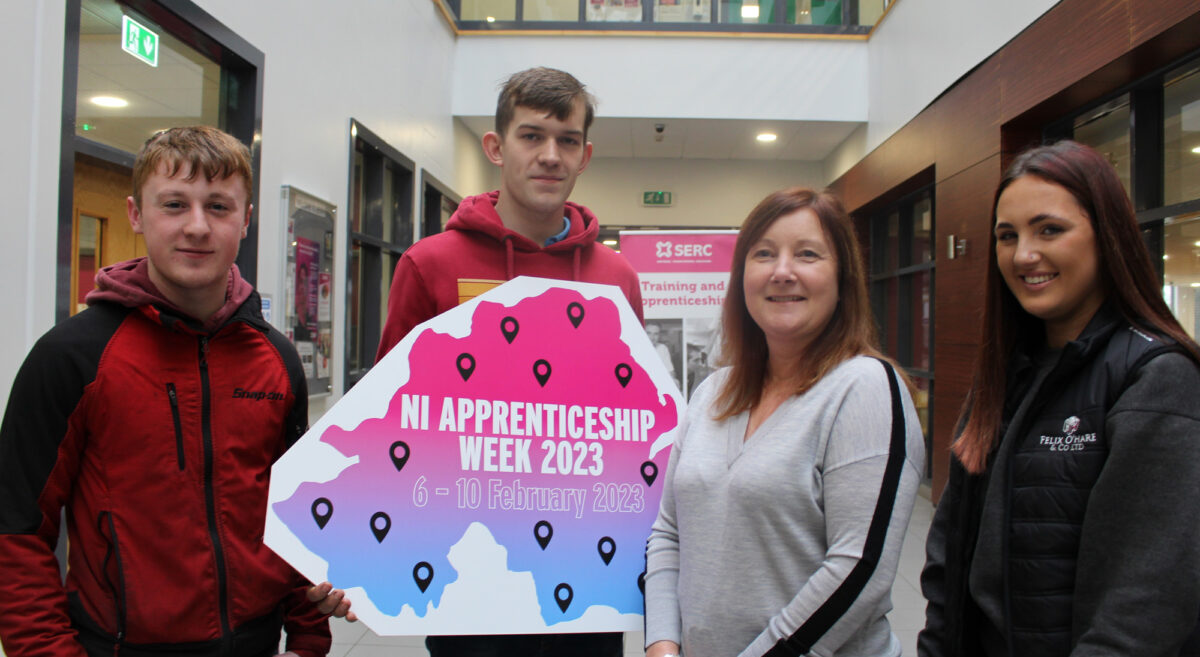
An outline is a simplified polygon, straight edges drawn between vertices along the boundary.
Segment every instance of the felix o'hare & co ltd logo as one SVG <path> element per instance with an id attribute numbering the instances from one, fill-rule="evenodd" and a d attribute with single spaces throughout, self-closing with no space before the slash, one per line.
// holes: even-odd
<path id="1" fill-rule="evenodd" d="M 1048 447 L 1049 451 L 1054 452 L 1080 451 L 1084 450 L 1086 445 L 1097 441 L 1097 434 L 1093 432 L 1085 433 L 1077 433 L 1081 425 L 1081 419 L 1077 416 L 1072 415 L 1064 420 L 1062 427 L 1063 435 L 1051 436 L 1044 435 L 1040 436 L 1039 444 Z"/>

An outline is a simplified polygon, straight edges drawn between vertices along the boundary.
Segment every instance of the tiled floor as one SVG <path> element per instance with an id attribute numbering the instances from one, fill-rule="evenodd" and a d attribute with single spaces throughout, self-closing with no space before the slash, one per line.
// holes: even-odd
<path id="1" fill-rule="evenodd" d="M 915 656 L 916 637 L 924 622 L 924 601 L 919 590 L 919 575 L 924 559 L 924 541 L 933 513 L 927 488 L 923 487 L 917 501 L 904 543 L 898 572 L 893 591 L 894 611 L 888 616 L 893 630 L 900 640 L 904 656 Z M 424 637 L 379 637 L 360 623 L 349 623 L 335 618 L 333 622 L 333 647 L 329 657 L 426 657 L 423 641 Z M 630 632 L 625 636 L 625 653 L 627 657 L 641 657 L 642 653 L 642 632 Z"/>

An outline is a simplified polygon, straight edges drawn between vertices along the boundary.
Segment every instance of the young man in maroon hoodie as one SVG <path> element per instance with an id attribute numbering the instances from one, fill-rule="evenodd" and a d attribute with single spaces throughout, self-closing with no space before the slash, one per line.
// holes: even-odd
<path id="1" fill-rule="evenodd" d="M 465 199 L 448 222 L 444 232 L 424 238 L 406 252 L 396 267 L 388 301 L 388 314 L 376 358 L 381 359 L 415 326 L 521 274 L 620 286 L 639 319 L 643 316 L 638 276 L 623 256 L 596 242 L 600 224 L 591 210 L 567 200 L 579 175 L 587 168 L 593 149 L 586 135 L 594 117 L 594 100 L 581 83 L 567 72 L 546 68 L 534 68 L 514 74 L 503 84 L 497 105 L 495 131 L 486 133 L 481 141 L 486 157 L 501 169 L 501 189 Z M 623 637 L 619 632 L 554 635 L 500 635 L 428 637 L 426 645 L 433 657 L 620 657 Z M 323 584 L 310 591 L 310 597 L 320 600 L 322 609 L 344 617 L 350 609 L 341 592 Z"/>
<path id="2" fill-rule="evenodd" d="M 6 655 L 166 655 L 260 657 L 277 654 L 283 626 L 290 656 L 319 657 L 331 646 L 328 620 L 305 597 L 307 582 L 262 543 L 270 466 L 307 427 L 307 391 L 298 356 L 286 339 L 262 319 L 258 295 L 233 264 L 249 223 L 252 174 L 248 149 L 225 132 L 204 126 L 166 130 L 148 140 L 135 159 L 133 195 L 126 202 L 133 231 L 144 236 L 148 256 L 101 269 L 86 310 L 55 326 L 36 343 L 15 378 L 0 434 L 0 634 Z M 54 555 L 64 509 L 69 546 L 65 583 Z"/>

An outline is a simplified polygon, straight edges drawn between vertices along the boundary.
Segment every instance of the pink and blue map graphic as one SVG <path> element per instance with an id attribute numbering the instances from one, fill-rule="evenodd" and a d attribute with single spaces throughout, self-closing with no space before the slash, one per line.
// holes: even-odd
<path id="1" fill-rule="evenodd" d="M 352 423 L 317 425 L 301 442 L 318 439 L 351 462 L 328 481 L 306 480 L 269 509 L 306 550 L 328 563 L 327 580 L 343 590 L 361 589 L 382 616 L 414 615 L 418 619 L 437 612 L 446 588 L 460 577 L 447 554 L 474 523 L 480 523 L 505 551 L 509 573 L 531 573 L 543 632 L 581 617 L 592 607 L 607 607 L 619 614 L 641 614 L 645 542 L 658 509 L 669 453 L 661 441 L 679 422 L 679 402 L 667 376 L 646 369 L 662 367 L 639 326 L 627 327 L 633 312 L 606 296 L 588 296 L 557 281 L 544 281 L 542 291 L 509 304 L 486 301 L 492 292 L 441 317 L 471 308 L 468 333 L 417 327 L 407 355 L 408 379 L 391 393 L 385 415 Z M 337 405 L 354 405 L 357 387 Z M 400 361 L 392 354 L 377 367 Z M 352 598 L 357 612 L 366 603 Z M 371 385 L 370 375 L 358 387 Z"/>

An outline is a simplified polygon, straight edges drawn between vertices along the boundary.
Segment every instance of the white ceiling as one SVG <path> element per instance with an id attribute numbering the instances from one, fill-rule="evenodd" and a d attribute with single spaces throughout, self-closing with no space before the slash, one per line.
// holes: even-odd
<path id="1" fill-rule="evenodd" d="M 594 157 L 822 161 L 861 124 L 856 122 L 707 119 L 617 118 L 597 117 L 589 133 L 589 140 L 595 144 Z M 490 116 L 459 117 L 478 137 L 493 129 L 495 119 Z M 766 144 L 756 141 L 756 135 L 766 130 L 779 135 L 775 142 Z M 656 141 L 656 124 L 663 124 L 662 141 Z"/>

